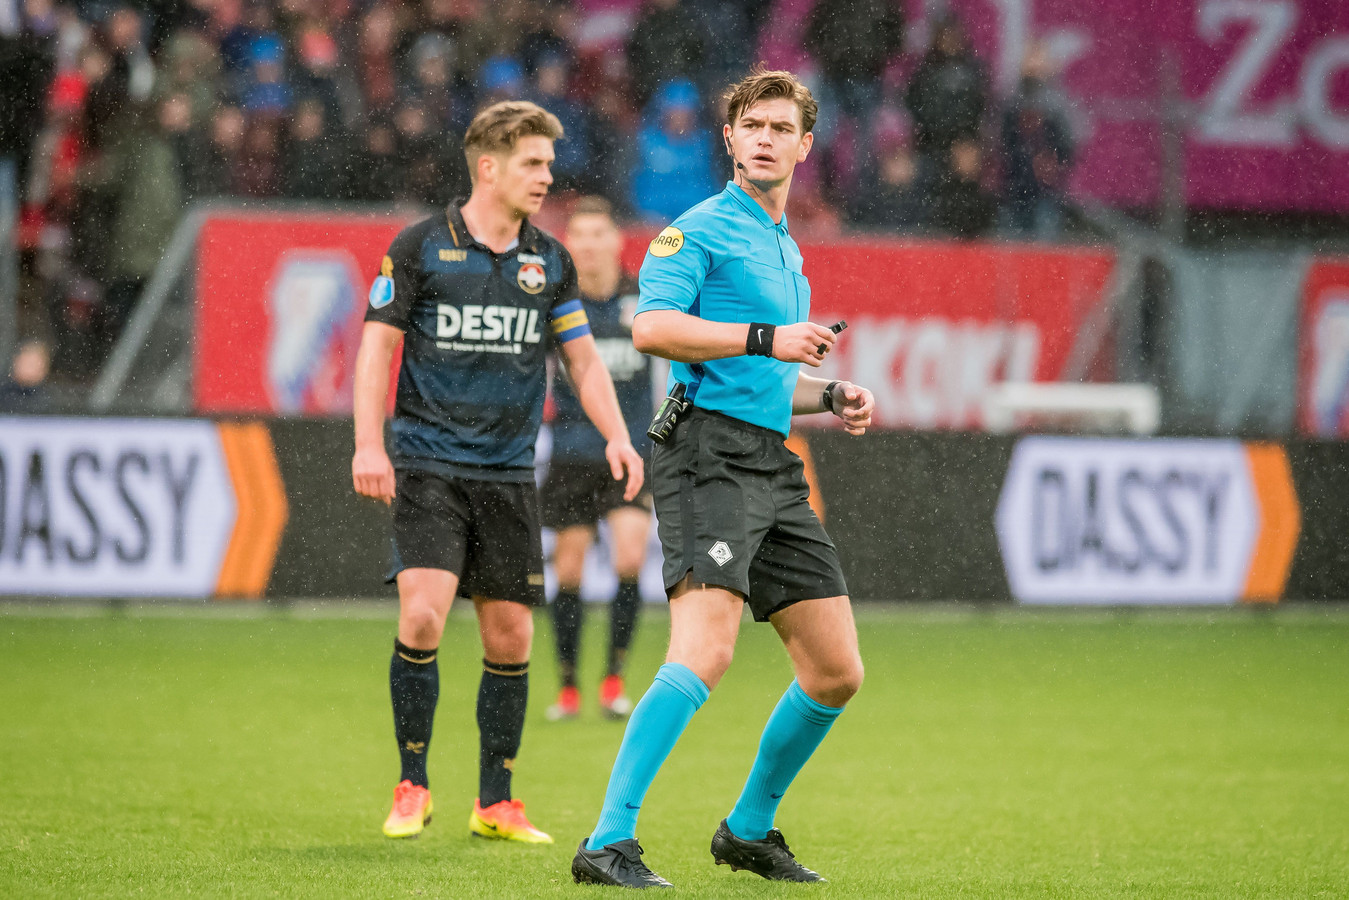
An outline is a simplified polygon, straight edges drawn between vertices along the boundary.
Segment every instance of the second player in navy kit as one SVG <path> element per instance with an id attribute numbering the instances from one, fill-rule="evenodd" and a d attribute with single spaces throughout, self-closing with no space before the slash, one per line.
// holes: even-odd
<path id="1" fill-rule="evenodd" d="M 584 408 L 605 440 L 604 456 L 615 481 L 627 478 L 626 497 L 638 495 L 643 470 L 578 298 L 575 271 L 565 247 L 527 221 L 540 207 L 552 181 L 549 169 L 562 128 L 556 118 L 533 103 L 503 102 L 478 113 L 463 140 L 474 189 L 466 202 L 406 229 L 395 238 L 372 286 L 355 377 L 353 483 L 358 493 L 393 505 L 394 569 L 401 607 L 389 678 L 402 773 L 383 832 L 390 837 L 415 837 L 432 818 L 426 764 L 439 688 L 436 652 L 455 595 L 472 597 L 485 655 L 476 711 L 480 738 L 479 793 L 468 822 L 471 833 L 482 837 L 551 844 L 550 836 L 531 825 L 521 801 L 511 797 L 511 777 L 523 730 L 533 629 L 531 607 L 544 603 L 542 551 L 532 461 L 545 398 L 547 355 L 556 347 Z M 392 354 L 402 344 L 390 458 L 384 446 L 383 424 Z"/>
<path id="2" fill-rule="evenodd" d="M 584 561 L 601 519 L 608 524 L 610 551 L 619 586 L 610 606 L 610 640 L 606 672 L 599 694 L 600 709 L 611 718 L 625 718 L 633 707 L 624 690 L 623 668 L 641 605 L 638 580 L 645 559 L 651 519 L 649 493 L 627 501 L 609 474 L 604 455 L 605 441 L 587 417 L 567 377 L 555 378 L 552 460 L 541 494 L 543 521 L 558 533 L 552 562 L 560 584 L 553 606 L 561 685 L 557 701 L 547 710 L 550 720 L 571 718 L 579 714 L 580 700 L 576 671 L 582 625 L 582 605 L 579 591 Z M 576 266 L 580 295 L 594 339 L 611 375 L 633 445 L 645 458 L 651 446 L 645 428 L 653 413 L 653 360 L 633 347 L 631 328 L 638 298 L 636 280 L 621 270 L 622 237 L 606 199 L 591 196 L 577 201 L 564 236 Z"/>

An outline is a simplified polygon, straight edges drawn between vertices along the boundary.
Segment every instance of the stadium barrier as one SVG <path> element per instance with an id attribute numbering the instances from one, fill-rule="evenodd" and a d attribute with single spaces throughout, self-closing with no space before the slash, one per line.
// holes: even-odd
<path id="1" fill-rule="evenodd" d="M 1349 472 L 1349 444 L 1301 441 L 1283 445 L 1207 439 L 1112 439 L 876 431 L 859 440 L 834 429 L 803 429 L 797 435 L 815 470 L 815 500 L 837 545 L 856 599 L 1052 603 L 1231 603 L 1279 600 L 1331 600 L 1349 597 L 1349 510 L 1340 498 Z M 389 561 L 387 508 L 353 495 L 350 484 L 351 425 L 342 419 L 282 419 L 262 421 L 0 418 L 0 594 L 39 596 L 127 596 L 345 599 L 393 595 L 383 580 Z M 658 551 L 642 581 L 648 599 L 660 599 Z M 589 597 L 606 597 L 601 564 L 591 567 Z"/>

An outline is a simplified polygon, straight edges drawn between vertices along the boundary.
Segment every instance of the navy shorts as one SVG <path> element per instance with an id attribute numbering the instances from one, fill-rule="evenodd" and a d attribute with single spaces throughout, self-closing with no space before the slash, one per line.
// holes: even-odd
<path id="1" fill-rule="evenodd" d="M 445 478 L 419 470 L 397 470 L 393 512 L 394 563 L 389 582 L 404 568 L 429 568 L 448 571 L 459 576 L 459 595 L 513 601 L 532 606 L 545 606 L 543 557 L 536 488 L 532 481 L 524 483 Z"/>
<path id="2" fill-rule="evenodd" d="M 551 528 L 560 529 L 582 525 L 593 526 L 615 509 L 627 506 L 649 512 L 651 508 L 650 494 L 643 490 L 631 502 L 624 499 L 627 480 L 614 480 L 607 462 L 559 462 L 553 461 L 540 491 L 540 499 L 543 524 Z"/>

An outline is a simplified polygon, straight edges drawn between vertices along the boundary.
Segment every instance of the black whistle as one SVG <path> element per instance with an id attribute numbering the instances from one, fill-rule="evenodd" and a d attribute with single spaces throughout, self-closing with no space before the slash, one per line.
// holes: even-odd
<path id="1" fill-rule="evenodd" d="M 836 335 L 840 333 L 848 327 L 846 320 L 840 320 L 829 327 L 830 329 Z M 821 355 L 825 353 L 827 348 L 825 344 L 821 343 L 818 348 L 818 351 Z"/>

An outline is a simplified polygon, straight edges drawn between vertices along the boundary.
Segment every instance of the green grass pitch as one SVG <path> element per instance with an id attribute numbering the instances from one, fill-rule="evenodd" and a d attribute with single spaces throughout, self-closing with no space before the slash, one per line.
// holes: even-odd
<path id="1" fill-rule="evenodd" d="M 824 886 L 779 886 L 712 866 L 707 843 L 747 774 L 760 729 L 791 675 L 772 629 L 745 623 L 734 667 L 674 751 L 647 798 L 639 828 L 649 863 L 689 896 L 704 897 L 1289 897 L 1349 897 L 1349 614 L 1318 610 L 1104 613 L 865 608 L 858 612 L 868 682 L 785 800 L 778 821 L 802 860 L 832 879 Z M 394 612 L 384 605 L 374 617 L 222 609 L 107 612 L 60 617 L 0 608 L 0 897 L 600 897 L 605 890 L 571 885 L 567 867 L 576 844 L 593 826 L 622 727 L 598 718 L 591 689 L 582 720 L 552 726 L 541 715 L 555 688 L 546 618 L 540 615 L 528 723 L 515 783 L 535 822 L 558 838 L 551 848 L 496 844 L 470 838 L 465 825 L 477 784 L 474 709 L 480 655 L 472 616 L 456 610 L 441 649 L 442 698 L 430 759 L 437 818 L 420 841 L 390 842 L 379 833 L 396 775 L 386 676 Z M 644 620 L 629 675 L 639 693 L 659 663 L 668 622 L 659 611 Z M 592 613 L 583 649 L 588 684 L 596 684 L 603 641 L 599 616 Z"/>

